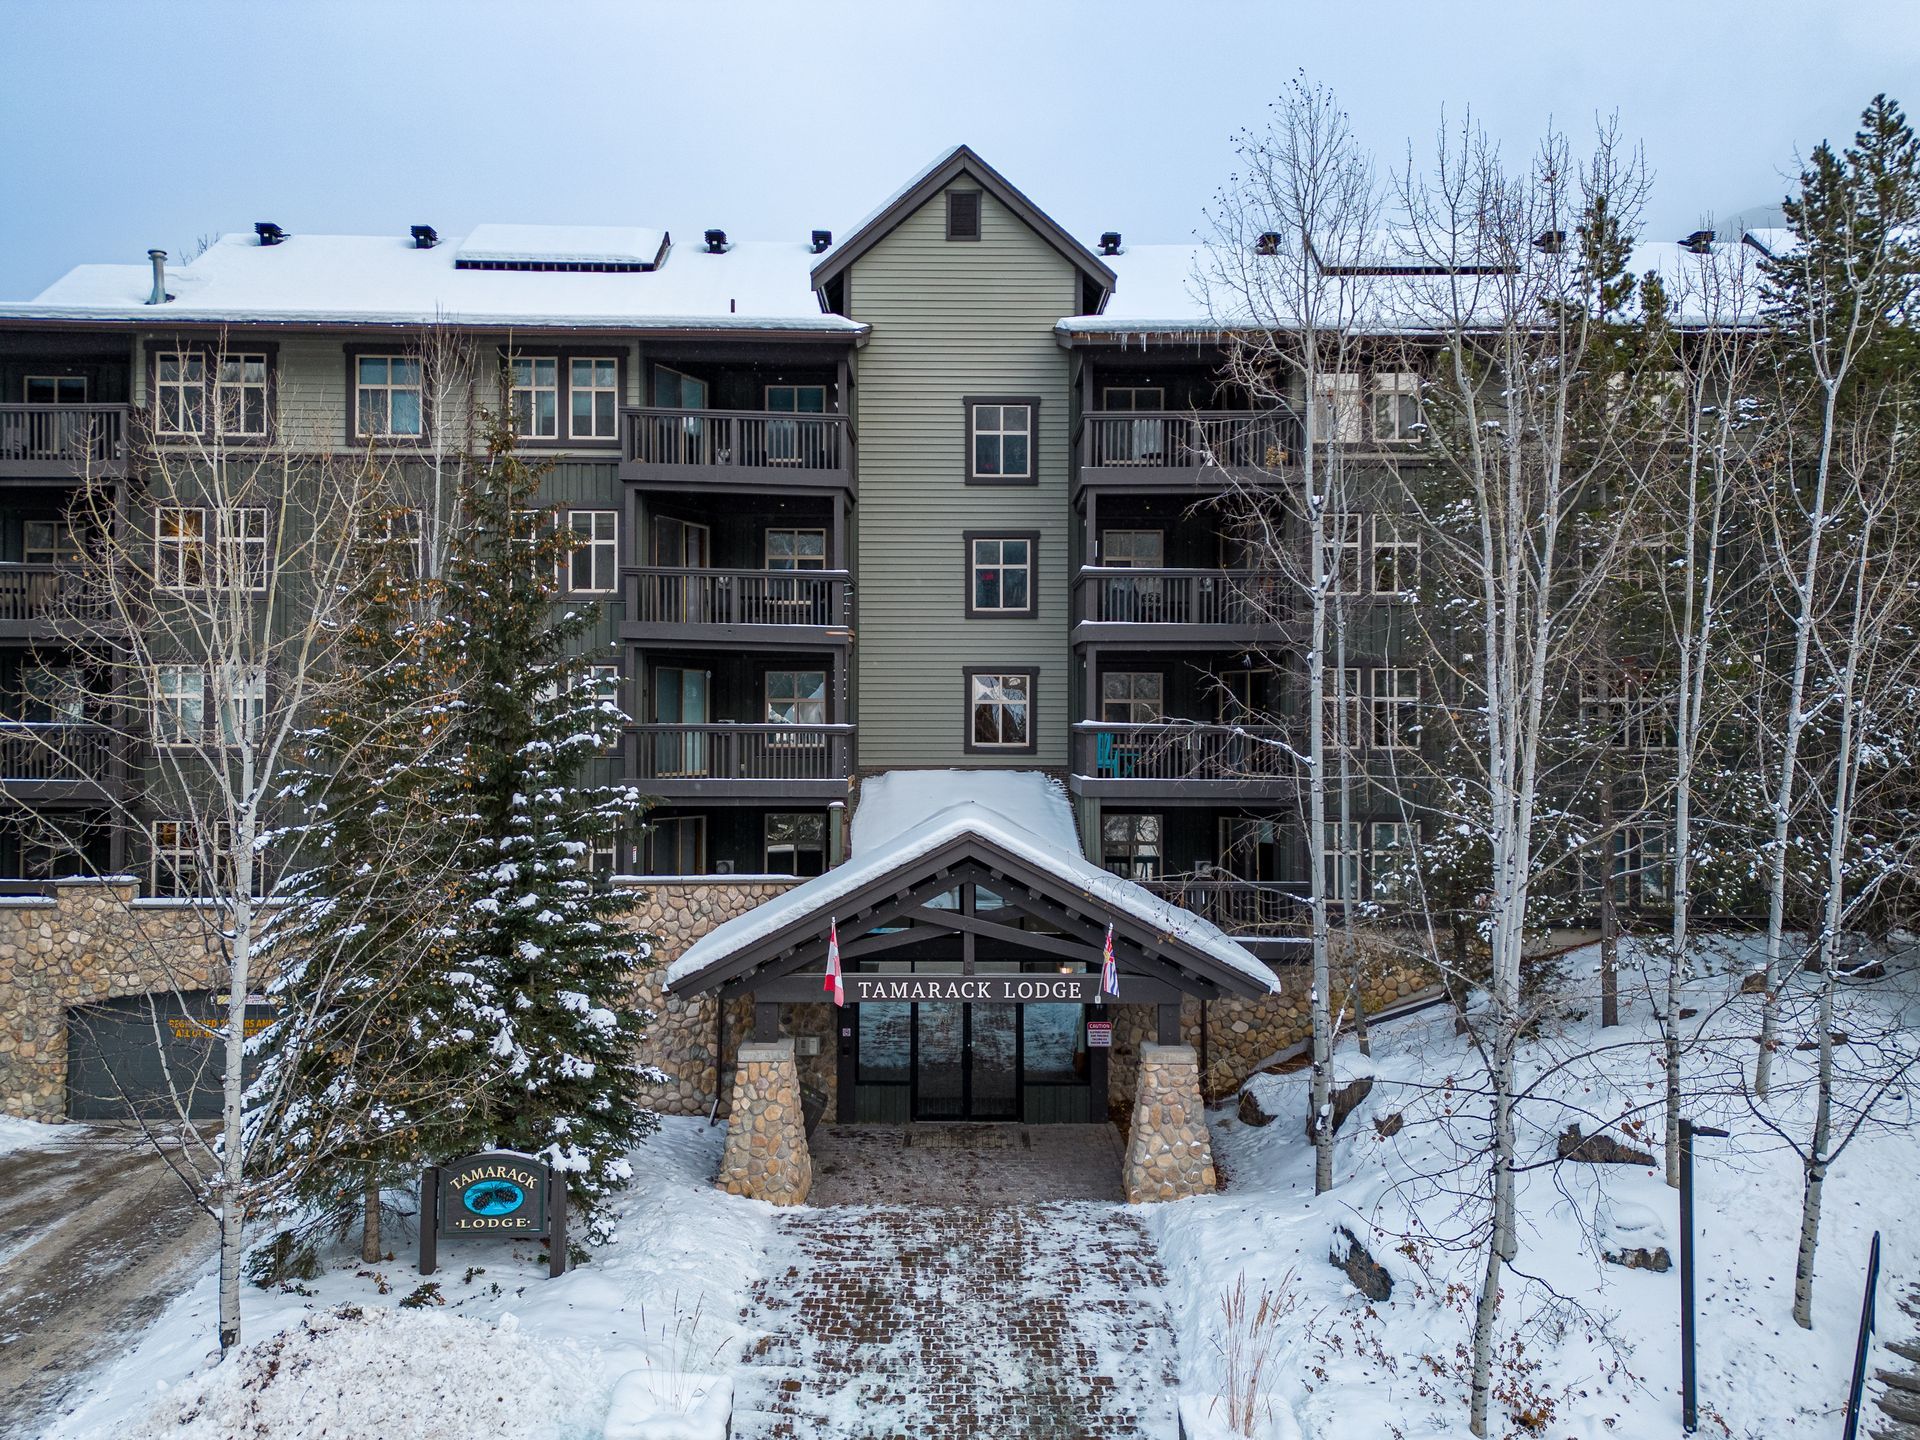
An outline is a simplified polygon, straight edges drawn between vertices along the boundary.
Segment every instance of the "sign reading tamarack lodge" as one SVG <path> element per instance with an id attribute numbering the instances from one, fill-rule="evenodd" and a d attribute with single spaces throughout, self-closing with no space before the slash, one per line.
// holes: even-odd
<path id="1" fill-rule="evenodd" d="M 1092 1003 L 1096 998 L 1099 982 L 1098 974 L 1035 974 L 955 976 L 846 974 L 843 981 L 849 1003 L 916 1002 L 1061 1003 Z"/>
<path id="2" fill-rule="evenodd" d="M 423 1172 L 421 1198 L 420 1273 L 431 1274 L 436 1266 L 438 1235 L 489 1238 L 538 1238 L 547 1241 L 551 1276 L 558 1276 L 566 1270 L 565 1187 L 548 1165 L 529 1155 L 511 1151 L 493 1151 L 470 1155 Z"/>

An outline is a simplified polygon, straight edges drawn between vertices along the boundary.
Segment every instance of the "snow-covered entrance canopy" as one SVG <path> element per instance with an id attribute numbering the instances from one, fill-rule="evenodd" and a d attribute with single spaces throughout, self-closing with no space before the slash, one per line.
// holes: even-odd
<path id="1" fill-rule="evenodd" d="M 1113 926 L 1123 999 L 1165 999 L 1169 993 L 1258 996 L 1278 989 L 1270 968 L 1213 924 L 1084 859 L 1068 797 L 1058 782 L 1036 771 L 894 771 L 867 779 L 853 820 L 850 860 L 721 925 L 696 942 L 668 968 L 667 989 L 681 994 L 754 991 L 757 983 L 795 971 L 823 969 L 829 924 L 835 921 L 848 969 L 865 954 L 891 951 L 893 960 L 909 958 L 906 946 L 959 932 L 1014 950 L 1098 965 L 1106 927 Z M 950 898 L 965 885 L 988 892 L 1000 902 L 991 909 L 962 914 Z"/>

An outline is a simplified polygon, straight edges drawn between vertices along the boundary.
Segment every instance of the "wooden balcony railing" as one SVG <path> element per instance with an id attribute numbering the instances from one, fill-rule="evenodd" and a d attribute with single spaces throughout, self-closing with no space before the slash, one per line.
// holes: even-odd
<path id="1" fill-rule="evenodd" d="M 0 721 L 0 783 L 83 783 L 104 781 L 111 763 L 111 732 L 102 726 L 65 722 L 42 723 L 18 721 Z"/>
<path id="2" fill-rule="evenodd" d="M 105 602 L 94 593 L 89 572 L 68 566 L 0 564 L 0 625 L 56 621 L 61 619 L 98 620 L 105 617 Z"/>
<path id="3" fill-rule="evenodd" d="M 633 726 L 633 777 L 640 782 L 655 780 L 761 780 L 773 782 L 844 779 L 850 772 L 852 725 L 758 724 L 720 722 L 699 724 L 653 723 Z"/>
<path id="4" fill-rule="evenodd" d="M 31 466 L 38 472 L 82 471 L 115 468 L 124 465 L 128 407 L 123 404 L 38 404 L 0 403 L 0 466 Z"/>
<path id="5" fill-rule="evenodd" d="M 1304 934 L 1310 930 L 1310 917 L 1303 886 L 1270 882 L 1173 876 L 1144 881 L 1147 889 L 1209 921 L 1230 935 L 1257 936 L 1282 936 Z"/>
<path id="6" fill-rule="evenodd" d="M 1296 770 L 1291 734 L 1281 727 L 1224 725 L 1174 721 L 1157 723 L 1123 724 L 1082 723 L 1076 726 L 1076 774 L 1102 780 L 1256 782 L 1292 779 Z"/>
<path id="7" fill-rule="evenodd" d="M 1297 427 L 1292 418 L 1278 413 L 1141 411 L 1116 412 L 1090 411 L 1083 415 L 1080 430 L 1080 464 L 1085 468 L 1123 468 L 1196 471 L 1211 465 L 1229 469 L 1279 470 L 1293 463 L 1297 452 Z"/>
<path id="8" fill-rule="evenodd" d="M 849 623 L 849 572 L 843 571 L 677 569 L 665 567 L 634 567 L 626 572 L 628 622 L 668 625 L 759 625 L 845 628 Z"/>
<path id="9" fill-rule="evenodd" d="M 844 415 L 784 414 L 750 411 L 637 408 L 624 411 L 624 460 L 630 465 L 663 466 L 764 471 L 770 479 L 783 474 L 819 476 L 849 469 L 850 424 Z"/>
<path id="10" fill-rule="evenodd" d="M 1292 602 L 1292 589 L 1286 577 L 1275 572 L 1084 567 L 1076 578 L 1076 620 L 1144 624 L 1209 625 L 1254 625 L 1276 621 Z"/>

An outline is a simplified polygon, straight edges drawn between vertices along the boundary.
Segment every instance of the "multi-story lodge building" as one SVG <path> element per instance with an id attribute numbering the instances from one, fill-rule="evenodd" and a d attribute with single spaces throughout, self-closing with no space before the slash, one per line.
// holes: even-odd
<path id="1" fill-rule="evenodd" d="M 756 1000 L 755 1032 L 799 1039 L 801 1068 L 845 1118 L 1103 1116 L 1109 1085 L 1095 987 L 1103 927 L 1115 926 L 1123 1000 L 1157 1003 L 1161 1041 L 1197 1040 L 1222 1079 L 1302 1034 L 1296 902 L 1307 872 L 1297 771 L 1258 731 L 1293 710 L 1286 638 L 1245 552 L 1205 502 L 1232 487 L 1266 483 L 1295 440 L 1290 416 L 1258 411 L 1224 382 L 1218 328 L 1189 294 L 1194 248 L 1075 238 L 966 147 L 945 155 L 849 232 L 755 242 L 706 231 L 487 225 L 460 239 L 417 226 L 388 235 L 229 234 L 186 262 L 80 266 L 31 302 L 0 306 L 0 756 L 0 780 L 15 815 L 60 808 L 84 847 L 62 852 L 16 824 L 1 833 L 0 872 L 21 882 L 126 871 L 157 904 L 176 882 L 178 818 L 152 808 L 130 827 L 102 803 L 138 764 L 40 701 L 46 669 L 68 662 L 53 603 L 75 543 L 62 511 L 77 463 L 126 478 L 136 518 L 143 446 L 167 444 L 220 394 L 277 444 L 318 454 L 419 444 L 431 426 L 418 349 L 428 327 L 458 329 L 505 368 L 522 445 L 548 463 L 546 496 L 587 543 L 569 568 L 569 603 L 598 605 L 631 719 L 619 766 L 659 804 L 616 867 L 640 878 L 676 963 L 662 1035 L 700 1055 L 675 1103 L 701 1108 L 746 1025 L 697 995 Z M 849 973 L 1079 976 L 1065 1003 L 861 1003 L 832 1034 L 817 977 L 828 920 L 837 920 Z M 1376 619 L 1347 656 L 1360 748 L 1387 759 L 1412 736 L 1418 687 Z M 1342 826 L 1336 889 L 1366 895 L 1375 858 L 1406 839 L 1405 809 L 1383 799 Z M 1361 516 L 1348 541 L 1386 616 L 1414 560 L 1387 515 Z M 1343 442 L 1388 464 L 1403 447 L 1405 376 L 1359 378 L 1374 397 Z M 64 766 L 18 736 L 28 726 L 66 727 Z M 922 833 L 944 814 L 977 841 L 943 851 Z M 1146 1018 L 1112 1036 L 1115 1057 L 1155 1030 Z M 1017 772 L 970 782 L 896 772 Z M 887 815 L 852 815 L 877 788 Z M 123 992 L 67 985 L 68 1000 Z"/>

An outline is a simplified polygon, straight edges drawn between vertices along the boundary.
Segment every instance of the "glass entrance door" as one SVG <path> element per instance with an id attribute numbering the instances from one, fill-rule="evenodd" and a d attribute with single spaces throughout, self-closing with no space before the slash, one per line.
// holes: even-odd
<path id="1" fill-rule="evenodd" d="M 1019 1006 L 1008 1004 L 918 1003 L 914 1007 L 914 1119 L 919 1120 L 1013 1120 L 1019 1118 Z"/>

